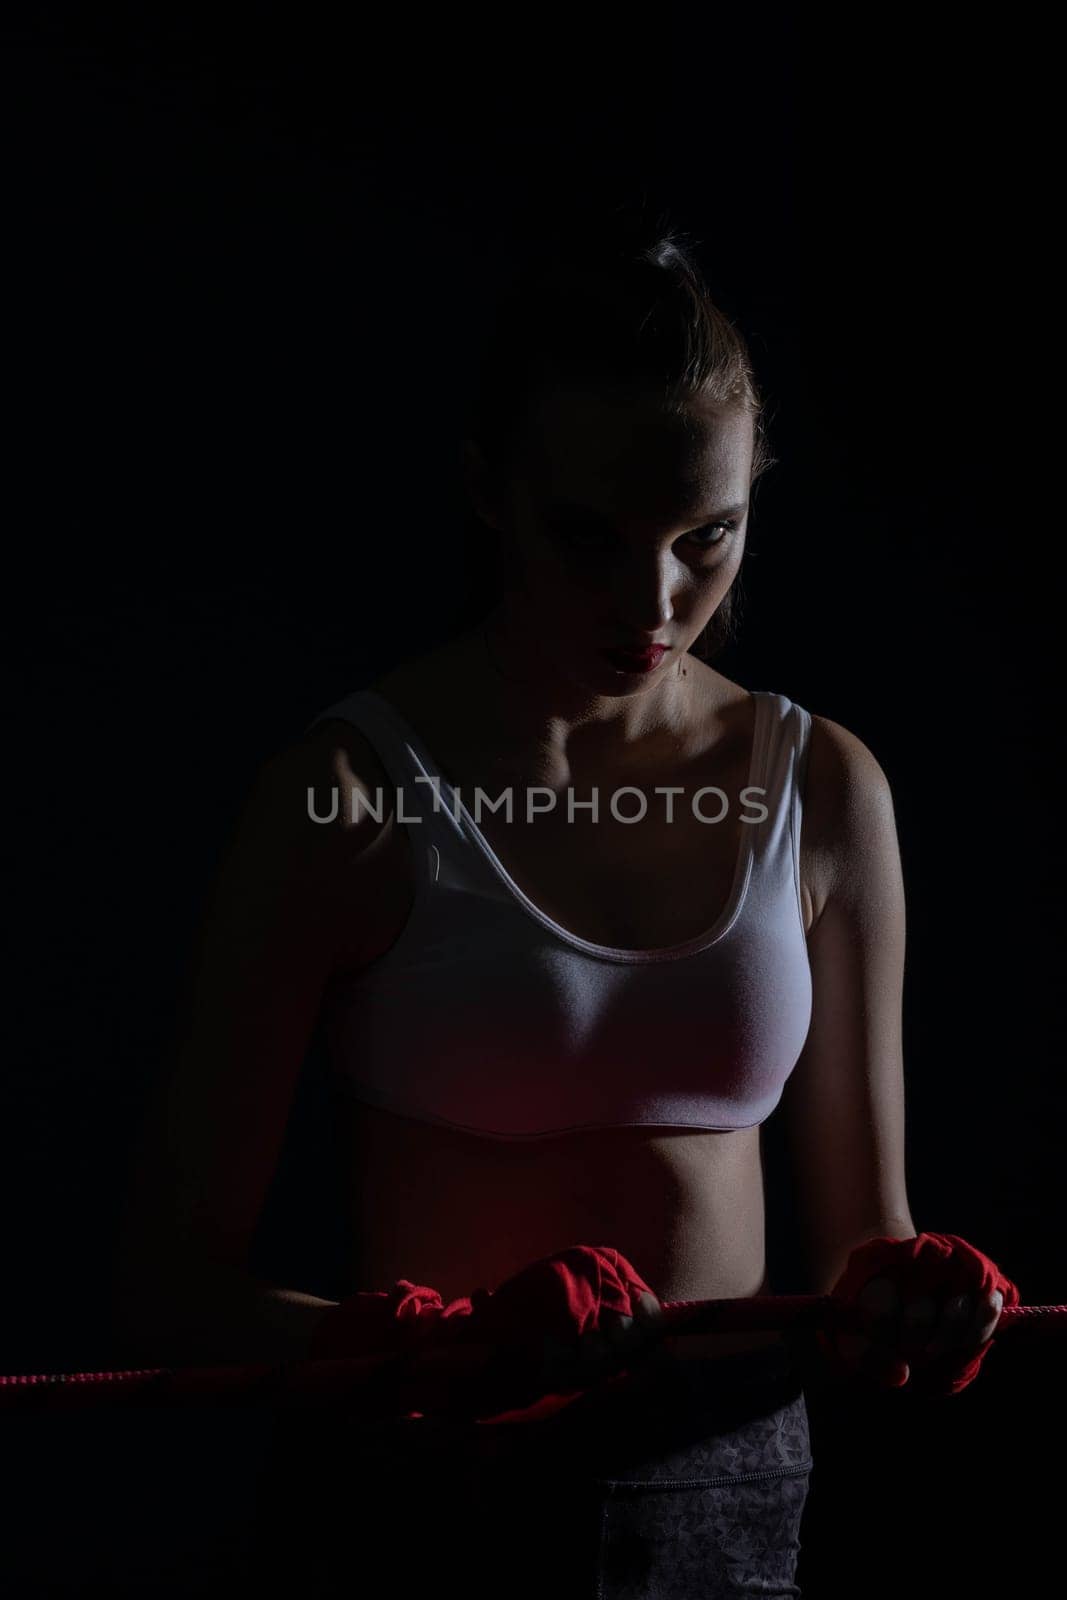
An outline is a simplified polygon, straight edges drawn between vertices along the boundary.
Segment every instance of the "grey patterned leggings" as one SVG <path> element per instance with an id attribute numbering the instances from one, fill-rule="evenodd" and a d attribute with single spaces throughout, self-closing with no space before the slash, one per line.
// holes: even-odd
<path id="1" fill-rule="evenodd" d="M 310 1597 L 385 1592 L 394 1600 L 425 1594 L 427 1585 L 455 1581 L 468 1597 L 556 1597 L 567 1600 L 720 1600 L 735 1596 L 796 1597 L 800 1527 L 812 1469 L 806 1402 L 795 1360 L 785 1348 L 767 1348 L 724 1357 L 683 1358 L 658 1350 L 625 1385 L 590 1392 L 546 1422 L 492 1426 L 424 1419 L 363 1425 L 340 1437 L 320 1420 L 284 1419 L 275 1440 L 271 1480 L 262 1500 L 262 1572 Z M 285 1525 L 289 1530 L 285 1560 L 276 1542 Z"/>

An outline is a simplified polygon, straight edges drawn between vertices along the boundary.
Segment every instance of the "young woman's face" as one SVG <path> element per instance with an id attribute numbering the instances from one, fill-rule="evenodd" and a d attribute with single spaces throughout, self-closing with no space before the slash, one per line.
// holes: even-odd
<path id="1" fill-rule="evenodd" d="M 467 443 L 468 484 L 478 513 L 501 533 L 507 566 L 511 615 L 556 670 L 603 693 L 625 692 L 671 671 L 720 606 L 741 565 L 747 523 L 754 436 L 752 417 L 741 410 L 717 410 L 707 402 L 691 401 L 682 415 L 671 414 L 650 394 L 614 396 L 556 387 L 541 393 L 533 409 L 509 485 L 493 492 L 475 446 Z M 620 672 L 601 654 L 606 648 L 642 648 L 654 644 L 670 645 L 657 667 L 638 678 Z"/>

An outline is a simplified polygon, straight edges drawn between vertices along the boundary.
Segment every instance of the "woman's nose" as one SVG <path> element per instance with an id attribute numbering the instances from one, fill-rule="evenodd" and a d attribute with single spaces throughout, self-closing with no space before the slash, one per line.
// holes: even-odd
<path id="1" fill-rule="evenodd" d="M 622 625 L 622 630 L 637 634 L 645 632 L 653 634 L 671 619 L 673 611 L 668 574 L 662 570 L 649 571 L 645 569 L 620 576 L 614 587 L 614 610 Z"/>

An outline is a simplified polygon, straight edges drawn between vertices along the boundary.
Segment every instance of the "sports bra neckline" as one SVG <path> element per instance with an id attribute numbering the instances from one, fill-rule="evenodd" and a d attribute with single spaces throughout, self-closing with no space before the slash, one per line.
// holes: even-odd
<path id="1" fill-rule="evenodd" d="M 376 690 L 363 689 L 362 696 L 375 702 L 415 753 L 428 776 L 439 780 L 443 806 L 522 909 L 553 935 L 575 949 L 599 958 L 630 964 L 677 959 L 696 954 L 719 942 L 733 927 L 746 901 L 754 863 L 755 838 L 762 825 L 758 822 L 743 823 L 743 832 L 725 905 L 711 927 L 689 939 L 668 946 L 638 949 L 614 947 L 587 940 L 563 927 L 537 906 L 513 879 L 474 820 L 457 791 L 438 766 L 418 734 L 394 704 Z M 758 787 L 763 774 L 769 693 L 762 690 L 750 690 L 755 706 L 746 788 Z"/>

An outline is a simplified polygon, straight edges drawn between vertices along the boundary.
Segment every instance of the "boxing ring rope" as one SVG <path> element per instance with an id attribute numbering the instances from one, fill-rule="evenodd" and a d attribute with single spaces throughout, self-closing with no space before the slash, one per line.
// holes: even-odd
<path id="1" fill-rule="evenodd" d="M 194 1401 L 227 1405 L 256 1404 L 267 1398 L 296 1398 L 302 1404 L 342 1397 L 348 1406 L 361 1388 L 370 1396 L 373 1379 L 405 1356 L 393 1350 L 371 1355 L 339 1359 L 299 1359 L 285 1362 L 144 1368 L 119 1371 L 0 1375 L 0 1406 L 74 1410 L 103 1403 L 166 1405 Z M 807 1333 L 854 1325 L 841 1319 L 841 1303 L 828 1295 L 771 1295 L 700 1301 L 664 1301 L 662 1339 L 730 1331 L 769 1331 Z M 487 1344 L 472 1337 L 463 1326 L 467 1318 L 457 1318 L 417 1355 L 419 1373 L 461 1379 L 480 1371 L 486 1359 Z M 1067 1304 L 1003 1307 L 994 1334 L 995 1343 L 1007 1336 L 1012 1343 L 1021 1332 L 1046 1336 L 1067 1334 Z"/>

